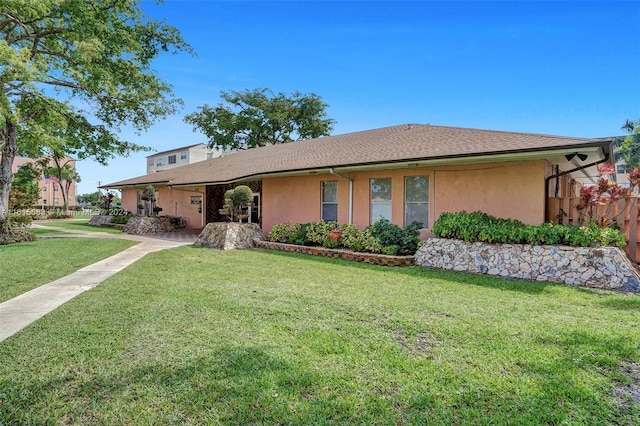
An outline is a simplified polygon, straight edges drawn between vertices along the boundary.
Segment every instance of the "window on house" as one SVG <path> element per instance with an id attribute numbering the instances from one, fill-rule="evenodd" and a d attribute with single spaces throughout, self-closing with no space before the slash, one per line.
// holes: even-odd
<path id="1" fill-rule="evenodd" d="M 322 181 L 322 216 L 322 220 L 327 221 L 338 221 L 338 199 L 337 195 L 338 189 L 338 181 Z"/>
<path id="2" fill-rule="evenodd" d="M 207 159 L 212 159 L 213 157 L 213 153 L 209 152 L 207 154 Z"/>
<path id="3" fill-rule="evenodd" d="M 428 176 L 414 176 L 410 177 L 405 177 L 405 225 L 407 225 L 414 221 L 423 222 L 423 228 L 428 228 L 429 226 L 428 220 L 429 204 L 429 180 Z"/>
<path id="4" fill-rule="evenodd" d="M 370 219 L 371 223 L 382 218 L 391 220 L 391 178 L 376 178 L 370 180 L 370 199 L 371 203 L 370 212 Z"/>
<path id="5" fill-rule="evenodd" d="M 166 165 L 166 161 L 165 157 L 158 157 L 156 160 L 156 166 L 164 166 Z"/>
<path id="6" fill-rule="evenodd" d="M 151 157 L 147 159 L 147 165 L 149 166 L 153 166 L 154 164 L 154 158 Z"/>
<path id="7" fill-rule="evenodd" d="M 176 164 L 176 155 L 169 155 L 168 158 L 168 164 Z"/>
<path id="8" fill-rule="evenodd" d="M 619 174 L 625 174 L 629 173 L 629 169 L 627 165 L 625 164 L 617 164 L 616 169 L 616 173 Z"/>
<path id="9" fill-rule="evenodd" d="M 53 184 L 53 191 L 56 192 L 58 191 L 58 186 L 55 184 Z"/>
<path id="10" fill-rule="evenodd" d="M 47 188 L 46 187 L 42 187 L 41 190 L 42 192 L 46 192 L 47 190 Z"/>
<path id="11" fill-rule="evenodd" d="M 59 203 L 59 198 L 54 198 L 54 205 L 58 205 Z"/>
<path id="12" fill-rule="evenodd" d="M 180 159 L 182 160 L 186 160 L 187 158 L 187 151 L 182 151 L 180 154 Z"/>

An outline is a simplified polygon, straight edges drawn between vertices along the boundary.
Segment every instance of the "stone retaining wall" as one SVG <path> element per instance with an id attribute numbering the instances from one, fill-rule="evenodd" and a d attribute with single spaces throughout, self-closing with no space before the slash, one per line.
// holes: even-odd
<path id="1" fill-rule="evenodd" d="M 580 248 L 561 246 L 540 246 L 504 244 L 469 243 L 460 240 L 429 238 L 415 255 L 415 264 L 420 266 L 462 271 L 514 278 L 561 283 L 588 287 L 640 293 L 640 275 L 623 250 L 614 247 Z"/>
<path id="2" fill-rule="evenodd" d="M 249 248 L 254 247 L 254 241 L 260 240 L 266 238 L 260 227 L 256 224 L 250 223 L 228 223 L 211 223 L 207 224 L 198 237 L 194 245 L 199 246 L 227 250 Z"/>
<path id="3" fill-rule="evenodd" d="M 93 216 L 92 216 L 88 223 L 90 225 L 94 225 L 99 226 L 111 223 L 112 217 L 111 215 L 95 215 Z"/>
<path id="4" fill-rule="evenodd" d="M 171 232 L 175 230 L 175 228 L 172 224 L 170 219 L 165 217 L 132 217 L 127 223 L 123 231 L 130 234 L 140 235 L 150 233 Z"/>
<path id="5" fill-rule="evenodd" d="M 378 265 L 389 266 L 414 266 L 414 256 L 393 256 L 378 254 L 356 252 L 338 249 L 332 249 L 321 247 L 304 246 L 265 241 L 255 241 L 256 247 L 290 252 L 294 252 L 306 254 L 361 262 Z"/>

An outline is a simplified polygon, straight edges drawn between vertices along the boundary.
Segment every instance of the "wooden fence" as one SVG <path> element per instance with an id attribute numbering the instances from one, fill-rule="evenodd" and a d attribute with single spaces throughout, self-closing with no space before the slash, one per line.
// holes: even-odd
<path id="1" fill-rule="evenodd" d="M 579 205 L 580 199 L 576 197 L 566 197 L 564 198 L 549 198 L 547 208 L 547 221 L 555 223 L 559 223 L 579 225 L 587 224 L 590 219 L 596 220 L 600 218 L 605 218 L 609 223 L 615 222 L 624 233 L 627 240 L 626 252 L 629 254 L 630 258 L 636 262 L 640 262 L 640 248 L 638 245 L 640 240 L 638 222 L 638 198 L 629 198 L 620 200 L 601 206 L 590 206 L 581 212 L 575 207 Z"/>

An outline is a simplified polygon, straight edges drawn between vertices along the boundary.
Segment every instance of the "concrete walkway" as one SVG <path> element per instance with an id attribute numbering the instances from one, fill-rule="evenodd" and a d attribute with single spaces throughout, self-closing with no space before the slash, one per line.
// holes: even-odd
<path id="1" fill-rule="evenodd" d="M 32 227 L 63 231 L 67 234 L 41 235 L 42 238 L 67 238 L 71 237 L 124 239 L 138 241 L 138 244 L 110 257 L 83 268 L 71 274 L 37 288 L 0 304 L 0 342 L 6 339 L 78 295 L 96 286 L 108 278 L 136 261 L 151 252 L 192 244 L 197 236 L 190 234 L 175 235 L 175 241 L 165 239 L 123 234 L 113 234 L 102 232 L 87 232 L 37 224 Z"/>

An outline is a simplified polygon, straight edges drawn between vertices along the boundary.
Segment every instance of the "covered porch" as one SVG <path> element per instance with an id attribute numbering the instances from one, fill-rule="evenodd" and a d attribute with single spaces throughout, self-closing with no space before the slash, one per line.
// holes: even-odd
<path id="1" fill-rule="evenodd" d="M 241 185 L 249 186 L 253 192 L 253 202 L 249 210 L 249 216 L 246 221 L 250 223 L 255 223 L 260 226 L 262 222 L 262 180 L 246 182 L 239 182 L 228 184 L 219 184 L 207 185 L 205 188 L 205 193 L 206 207 L 204 213 L 204 218 L 205 224 L 216 222 L 227 222 L 231 220 L 230 215 L 222 210 L 225 203 L 224 196 L 227 191 Z"/>

